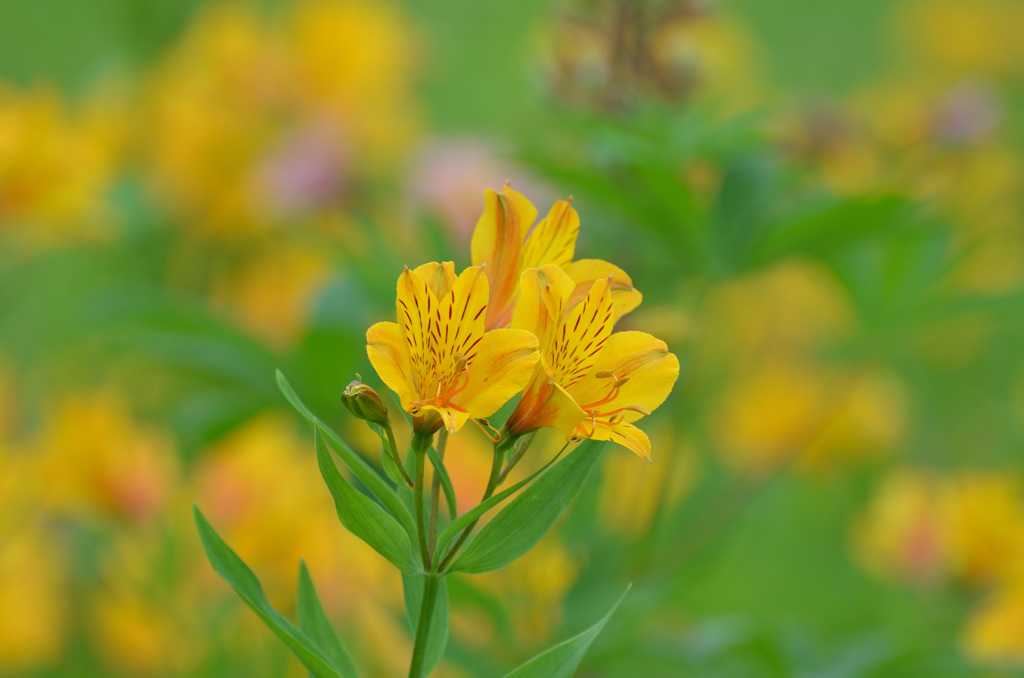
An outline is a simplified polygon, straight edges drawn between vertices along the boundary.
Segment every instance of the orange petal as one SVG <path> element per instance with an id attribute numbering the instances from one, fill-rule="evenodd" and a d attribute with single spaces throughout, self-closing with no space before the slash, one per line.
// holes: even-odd
<path id="1" fill-rule="evenodd" d="M 538 364 L 531 380 L 515 410 L 505 425 L 513 435 L 519 435 L 540 428 L 550 427 L 558 429 L 569 436 L 585 418 L 585 413 L 564 389 L 552 382 L 543 366 Z"/>
<path id="2" fill-rule="evenodd" d="M 490 189 L 485 190 L 485 209 L 476 226 L 471 243 L 471 257 L 474 265 L 487 264 L 486 271 L 490 285 L 491 295 L 487 319 L 487 328 L 507 326 L 510 321 L 520 275 L 523 268 L 521 261 L 521 250 L 527 234 L 537 215 L 536 209 L 524 196 L 506 186 L 500 194 Z"/>

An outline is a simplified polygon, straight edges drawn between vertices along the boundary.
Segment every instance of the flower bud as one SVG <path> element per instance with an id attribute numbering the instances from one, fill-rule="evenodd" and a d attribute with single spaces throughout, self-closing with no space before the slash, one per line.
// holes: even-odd
<path id="1" fill-rule="evenodd" d="M 387 408 L 383 406 L 381 399 L 375 391 L 370 386 L 355 379 L 348 384 L 341 396 L 341 402 L 355 417 L 377 425 L 386 427 L 390 425 L 390 419 Z"/>

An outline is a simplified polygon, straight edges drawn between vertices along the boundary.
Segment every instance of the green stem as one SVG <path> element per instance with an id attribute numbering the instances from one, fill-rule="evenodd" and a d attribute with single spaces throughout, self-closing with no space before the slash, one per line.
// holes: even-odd
<path id="1" fill-rule="evenodd" d="M 499 443 L 494 446 L 491 472 L 481 503 L 490 498 L 501 482 L 501 472 L 506 450 L 511 445 Z M 442 572 L 471 533 L 479 519 L 478 518 L 464 528 L 454 544 L 440 563 L 437 571 Z"/>
<path id="2" fill-rule="evenodd" d="M 427 541 L 427 545 L 428 563 L 433 563 L 434 559 L 434 552 L 436 545 L 440 487 L 440 476 L 438 469 L 434 468 L 432 476 L 431 499 L 431 507 L 429 521 L 429 533 Z M 442 428 L 438 435 L 436 449 L 438 458 L 443 461 L 448 437 L 448 433 L 447 429 Z"/>
<path id="3" fill-rule="evenodd" d="M 385 428 L 387 435 L 391 453 L 396 465 L 401 472 L 405 480 L 411 489 L 415 484 L 406 471 L 398 452 L 396 440 L 390 422 L 390 420 Z"/>
<path id="4" fill-rule="evenodd" d="M 422 678 L 425 674 L 425 665 L 426 651 L 431 629 L 434 608 L 438 590 L 439 576 L 435 574 L 427 574 L 424 578 L 424 585 L 419 618 L 416 632 L 414 648 L 409 673 L 409 678 Z"/>
<path id="5" fill-rule="evenodd" d="M 432 435 L 415 434 L 412 440 L 412 447 L 415 459 L 415 471 L 416 477 L 413 489 L 414 511 L 417 524 L 418 538 L 423 569 L 429 572 L 431 563 L 428 551 L 426 537 L 426 530 L 424 518 L 424 501 L 423 491 L 426 448 L 431 442 Z"/>
<path id="6" fill-rule="evenodd" d="M 500 473 L 497 480 L 497 486 L 501 485 L 532 443 L 537 433 L 536 429 L 524 440 L 512 458 Z"/>

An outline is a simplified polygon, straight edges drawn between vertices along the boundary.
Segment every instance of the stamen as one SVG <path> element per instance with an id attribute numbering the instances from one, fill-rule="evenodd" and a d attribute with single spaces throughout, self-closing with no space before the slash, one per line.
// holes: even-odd
<path id="1" fill-rule="evenodd" d="M 472 419 L 472 420 L 490 441 L 495 444 L 499 443 L 502 439 L 501 433 L 495 427 L 491 426 L 486 419 Z M 494 436 L 493 437 L 487 429 L 494 432 Z"/>

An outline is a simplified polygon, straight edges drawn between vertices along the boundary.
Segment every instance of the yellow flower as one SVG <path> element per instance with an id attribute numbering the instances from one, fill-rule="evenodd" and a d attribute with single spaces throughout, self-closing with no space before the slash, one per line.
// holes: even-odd
<path id="1" fill-rule="evenodd" d="M 573 304 L 577 283 L 557 266 L 548 265 L 538 269 L 529 269 L 522 274 L 522 295 L 515 310 L 513 327 L 532 331 L 540 340 L 541 360 L 519 404 L 505 426 L 512 435 L 519 435 L 541 427 L 555 427 L 569 435 L 618 442 L 644 458 L 650 458 L 650 440 L 634 423 L 664 402 L 678 377 L 679 362 L 663 342 L 644 332 L 611 332 L 616 318 L 612 296 L 612 282 L 604 277 L 594 282 L 582 303 Z"/>
<path id="2" fill-rule="evenodd" d="M 999 589 L 977 609 L 973 611 L 962 634 L 962 642 L 967 654 L 976 661 L 992 665 L 1013 666 L 1017 667 L 1024 666 L 1024 577 L 1019 577 L 1014 582 Z"/>
<path id="3" fill-rule="evenodd" d="M 66 558 L 52 541 L 45 537 L 37 524 L 32 524 L 28 530 L 21 530 L 14 534 L 0 534 L 0 674 L 7 675 L 53 666 L 59 662 L 69 634 L 70 608 L 65 564 Z"/>
<path id="4" fill-rule="evenodd" d="M 1024 508 L 1021 479 L 1013 473 L 990 471 L 963 471 L 947 486 L 942 503 L 944 525 L 947 535 L 948 565 L 951 570 L 971 584 L 981 584 L 1002 579 L 1011 574 L 1014 564 L 1024 559 Z"/>
<path id="5" fill-rule="evenodd" d="M 97 390 L 65 398 L 47 414 L 47 425 L 34 444 L 39 450 L 39 473 L 48 480 L 41 495 L 44 506 L 49 510 L 81 518 L 121 518 L 143 523 L 156 519 L 169 505 L 180 474 L 179 461 L 172 441 L 165 432 L 134 421 L 124 395 L 111 390 Z"/>
<path id="6" fill-rule="evenodd" d="M 112 209 L 106 198 L 121 158 L 123 115 L 119 102 L 105 90 L 77 108 L 69 106 L 59 94 L 45 87 L 19 93 L 0 83 L 0 229 L 19 227 L 19 234 L 31 240 L 45 243 L 67 237 L 90 237 L 107 234 Z"/>
<path id="7" fill-rule="evenodd" d="M 529 200 L 506 185 L 500 193 L 490 189 L 485 190 L 485 209 L 476 226 L 471 243 L 472 263 L 477 266 L 487 264 L 486 272 L 491 290 L 491 300 L 487 315 L 487 329 L 507 327 L 511 321 L 519 291 L 520 277 L 525 270 L 550 265 L 561 267 L 575 283 L 573 299 L 578 302 L 584 297 L 594 281 L 603 278 L 610 279 L 617 318 L 639 305 L 643 295 L 633 288 L 631 279 L 618 267 L 600 260 L 573 260 L 579 227 L 579 216 L 569 201 L 556 201 L 547 216 L 531 228 L 538 212 Z"/>
<path id="8" fill-rule="evenodd" d="M 389 3 L 360 0 L 298 0 L 274 18 L 247 3 L 215 2 L 205 7 L 194 24 L 159 62 L 145 94 L 143 157 L 157 192 L 197 230 L 229 240 L 252 235 L 277 224 L 316 219 L 338 211 L 367 176 L 389 171 L 406 154 L 417 127 L 412 91 L 414 40 L 400 10 Z"/>
<path id="9" fill-rule="evenodd" d="M 371 363 L 383 381 L 399 395 L 403 409 L 414 416 L 416 430 L 432 432 L 443 424 L 453 434 L 469 419 L 490 416 L 524 386 L 538 360 L 536 337 L 526 331 L 515 329 L 485 330 L 485 314 L 488 308 L 488 283 L 482 266 L 469 267 L 456 279 L 453 264 L 433 262 L 404 272 L 398 280 L 396 305 L 398 323 L 384 322 L 372 326 L 367 333 L 367 350 Z"/>
<path id="10" fill-rule="evenodd" d="M 854 529 L 853 538 L 858 557 L 869 570 L 881 577 L 902 579 L 916 583 L 933 583 L 944 574 L 945 564 L 944 559 L 945 541 L 943 525 L 939 508 L 942 482 L 932 474 L 923 470 L 904 468 L 891 472 L 880 484 L 875 496 L 864 515 Z"/>

